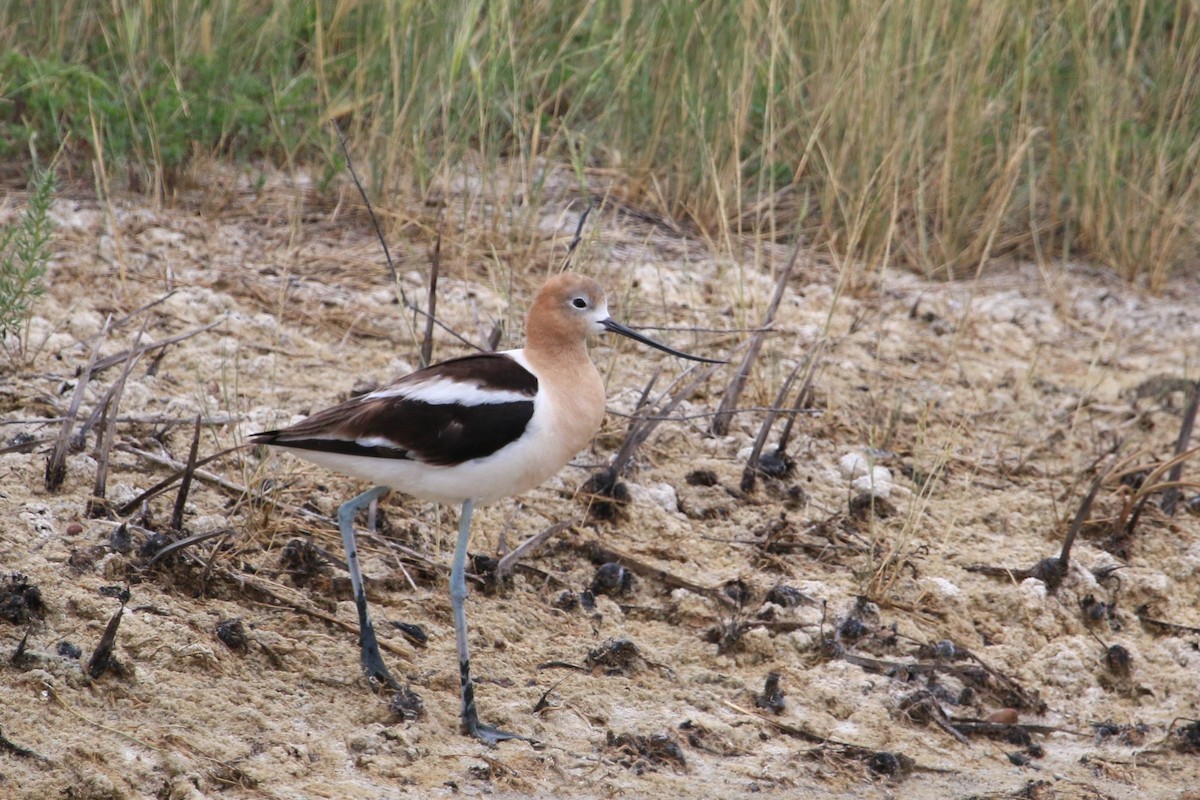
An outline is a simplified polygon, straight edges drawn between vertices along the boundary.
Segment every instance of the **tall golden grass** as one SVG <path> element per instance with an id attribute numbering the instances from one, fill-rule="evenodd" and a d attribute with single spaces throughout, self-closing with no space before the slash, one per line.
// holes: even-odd
<path id="1" fill-rule="evenodd" d="M 408 1 L 50 0 L 0 5 L 0 104 L 0 120 L 8 152 L 20 152 L 30 131 L 47 147 L 71 136 L 91 155 L 99 137 L 111 160 L 128 165 L 131 182 L 169 193 L 174 172 L 198 154 L 322 164 L 331 175 L 340 163 L 328 123 L 342 123 L 379 191 L 424 190 L 436 176 L 469 160 L 486 175 L 498 164 L 520 167 L 526 197 L 536 195 L 546 161 L 618 175 L 624 199 L 698 226 L 717 244 L 749 231 L 783 239 L 801 231 L 813 244 L 871 267 L 896 263 L 934 276 L 969 276 L 998 256 L 1092 259 L 1154 289 L 1198 257 L 1200 170 L 1200 3 L 1099 0 L 882 0 L 771 0 L 635 3 L 631 0 L 462 0 L 439 4 Z"/>

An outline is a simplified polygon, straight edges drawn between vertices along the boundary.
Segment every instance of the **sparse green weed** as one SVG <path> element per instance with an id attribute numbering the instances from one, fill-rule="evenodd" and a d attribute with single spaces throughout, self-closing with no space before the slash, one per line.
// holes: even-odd
<path id="1" fill-rule="evenodd" d="M 27 352 L 29 323 L 36 299 L 44 294 L 46 289 L 44 280 L 50 256 L 49 243 L 51 228 L 49 212 L 55 189 L 55 175 L 53 169 L 39 167 L 35 155 L 31 168 L 28 184 L 28 203 L 17 218 L 0 229 L 0 342 L 11 360 L 22 357 Z"/>

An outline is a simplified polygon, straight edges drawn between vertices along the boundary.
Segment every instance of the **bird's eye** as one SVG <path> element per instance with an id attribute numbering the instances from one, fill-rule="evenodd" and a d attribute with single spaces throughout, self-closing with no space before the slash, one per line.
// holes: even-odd
<path id="1" fill-rule="evenodd" d="M 579 309 L 583 309 L 587 308 L 588 304 L 586 300 L 581 297 L 577 297 L 572 300 L 572 304 L 575 308 Z"/>

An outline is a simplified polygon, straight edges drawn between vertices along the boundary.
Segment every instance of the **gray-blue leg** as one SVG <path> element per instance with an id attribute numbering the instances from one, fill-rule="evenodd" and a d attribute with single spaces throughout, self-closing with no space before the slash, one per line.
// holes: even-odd
<path id="1" fill-rule="evenodd" d="M 470 671 L 465 604 L 467 593 L 465 570 L 473 505 L 473 500 L 468 500 L 463 504 L 459 532 L 454 554 L 450 579 L 450 587 L 458 657 L 460 664 L 460 673 L 462 708 L 461 712 L 463 732 L 493 746 L 502 741 L 515 739 L 533 741 L 525 737 L 479 723 Z"/>
<path id="2" fill-rule="evenodd" d="M 361 661 L 363 672 L 372 681 L 398 691 L 405 691 L 392 675 L 383 662 L 377 638 L 368 611 L 365 587 L 361 572 L 353 527 L 354 517 L 359 509 L 366 507 L 389 491 L 389 487 L 377 486 L 353 498 L 340 506 L 338 513 L 339 528 L 341 533 L 359 620 Z"/>

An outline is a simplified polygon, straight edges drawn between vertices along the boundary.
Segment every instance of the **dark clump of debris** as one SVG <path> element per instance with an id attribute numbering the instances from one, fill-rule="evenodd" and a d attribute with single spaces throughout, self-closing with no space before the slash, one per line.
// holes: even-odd
<path id="1" fill-rule="evenodd" d="M 589 651 L 585 661 L 586 665 L 593 670 L 599 670 L 608 675 L 630 675 L 639 667 L 643 660 L 640 650 L 630 639 L 616 639 L 607 642 Z"/>
<path id="2" fill-rule="evenodd" d="M 686 768 L 686 760 L 682 748 L 676 739 L 669 734 L 663 733 L 646 736 L 628 733 L 616 734 L 609 730 L 606 739 L 606 746 L 617 751 L 617 759 L 618 763 L 640 775 L 666 765 L 676 765 L 681 768 Z"/>
<path id="3" fill-rule="evenodd" d="M 1176 751 L 1183 754 L 1200 755 L 1200 720 L 1190 720 L 1188 724 L 1172 730 L 1171 734 Z"/>
<path id="4" fill-rule="evenodd" d="M 0 584 L 0 617 L 16 625 L 25 625 L 33 619 L 41 617 L 45 610 L 40 591 L 37 585 L 33 583 L 23 574 L 14 572 L 8 575 Z"/>
<path id="5" fill-rule="evenodd" d="M 295 585 L 299 587 L 309 586 L 316 579 L 329 571 L 328 562 L 309 539 L 292 538 L 283 549 L 280 558 L 281 566 L 290 576 Z"/>
<path id="6" fill-rule="evenodd" d="M 626 484 L 618 480 L 617 472 L 610 467 L 594 473 L 580 488 L 580 494 L 588 499 L 588 516 L 596 520 L 615 520 L 620 514 L 622 508 L 630 503 L 631 498 Z"/>
<path id="7" fill-rule="evenodd" d="M 232 651 L 244 653 L 248 648 L 248 638 L 241 618 L 234 618 L 220 621 L 215 628 L 215 632 L 218 639 Z"/>
<path id="8" fill-rule="evenodd" d="M 755 696 L 755 706 L 777 715 L 782 713 L 786 706 L 783 692 L 780 685 L 780 674 L 776 672 L 771 672 L 766 676 L 763 692 Z"/>
<path id="9" fill-rule="evenodd" d="M 591 585 L 591 591 L 597 595 L 607 594 L 616 596 L 628 593 L 632 587 L 633 579 L 632 573 L 619 563 L 613 560 L 602 565 L 596 570 Z"/>

